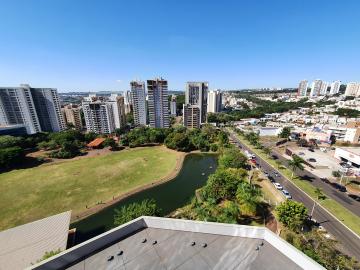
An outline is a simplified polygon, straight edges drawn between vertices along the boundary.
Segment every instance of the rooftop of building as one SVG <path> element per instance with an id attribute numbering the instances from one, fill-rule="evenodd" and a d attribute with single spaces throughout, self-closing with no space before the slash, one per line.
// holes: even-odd
<path id="1" fill-rule="evenodd" d="M 71 211 L 70 211 L 52 216 L 0 232 L 0 269 L 11 269 L 13 270 L 22 269 L 38 262 L 43 257 L 46 252 L 61 250 L 65 250 L 66 248 L 70 221 Z"/>
<path id="2" fill-rule="evenodd" d="M 105 140 L 105 138 L 97 138 L 95 139 L 89 143 L 88 142 L 87 147 L 97 147 L 101 145 Z"/>
<path id="3" fill-rule="evenodd" d="M 357 155 L 360 155 L 360 147 L 336 147 L 346 151 L 350 152 Z"/>
<path id="4" fill-rule="evenodd" d="M 28 269 L 70 269 L 75 270 L 80 269 L 84 270 L 97 269 L 290 269 L 325 269 L 266 228 L 240 225 L 215 223 L 164 218 L 152 217 L 142 217 L 120 226 L 85 242 Z"/>

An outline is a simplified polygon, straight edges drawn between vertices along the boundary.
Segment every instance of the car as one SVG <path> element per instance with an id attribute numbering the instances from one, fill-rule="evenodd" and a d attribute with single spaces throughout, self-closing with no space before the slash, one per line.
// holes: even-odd
<path id="1" fill-rule="evenodd" d="M 359 201 L 360 203 L 360 196 L 353 194 L 348 194 L 348 196 L 356 201 Z"/>
<path id="2" fill-rule="evenodd" d="M 316 159 L 314 158 L 309 158 L 308 161 L 311 162 L 316 162 Z"/>
<path id="3" fill-rule="evenodd" d="M 264 172 L 265 177 L 266 176 L 269 176 L 269 173 L 268 172 Z"/>
<path id="4" fill-rule="evenodd" d="M 278 190 L 282 190 L 284 188 L 280 185 L 282 184 L 280 184 L 276 182 L 275 181 L 274 185 Z"/>
<path id="5" fill-rule="evenodd" d="M 279 175 L 275 170 L 274 173 L 275 177 L 279 177 Z"/>
<path id="6" fill-rule="evenodd" d="M 282 191 L 283 195 L 287 198 L 285 199 L 292 199 L 292 197 L 288 191 L 283 189 Z"/>
<path id="7" fill-rule="evenodd" d="M 305 153 L 303 152 L 299 152 L 298 155 L 301 156 L 305 155 Z"/>
<path id="8" fill-rule="evenodd" d="M 313 152 L 315 152 L 315 150 L 311 148 L 308 148 L 308 151 Z"/>
<path id="9" fill-rule="evenodd" d="M 345 162 L 341 162 L 340 165 L 341 166 L 344 168 L 351 168 L 351 165 Z"/>
<path id="10" fill-rule="evenodd" d="M 330 182 L 327 178 L 323 177 L 321 177 L 320 180 L 325 183 L 329 184 Z"/>
<path id="11" fill-rule="evenodd" d="M 346 187 L 341 185 L 337 183 L 331 183 L 331 186 L 336 189 L 342 192 L 346 192 L 347 191 Z"/>
<path id="12" fill-rule="evenodd" d="M 270 182 L 274 183 L 275 181 L 275 180 L 272 176 L 268 176 L 268 178 L 270 181 Z"/>

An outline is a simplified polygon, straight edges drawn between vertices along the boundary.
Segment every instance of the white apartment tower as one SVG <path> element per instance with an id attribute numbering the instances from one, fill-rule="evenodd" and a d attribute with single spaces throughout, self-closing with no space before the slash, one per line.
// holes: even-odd
<path id="1" fill-rule="evenodd" d="M 132 109 L 132 104 L 133 106 L 131 91 L 125 91 L 124 94 L 124 100 L 125 110 L 125 114 L 131 113 Z"/>
<path id="2" fill-rule="evenodd" d="M 339 93 L 339 91 L 341 83 L 338 79 L 337 81 L 335 81 L 331 83 L 330 92 L 329 94 L 331 95 L 335 95 L 335 94 Z"/>
<path id="3" fill-rule="evenodd" d="M 320 95 L 323 96 L 327 95 L 328 83 L 329 82 L 322 81 L 321 87 L 320 90 Z"/>
<path id="4" fill-rule="evenodd" d="M 307 93 L 308 82 L 307 80 L 304 80 L 300 81 L 298 89 L 298 96 L 306 97 Z"/>
<path id="5" fill-rule="evenodd" d="M 192 105 L 188 104 L 183 104 L 183 125 L 188 128 L 199 128 L 200 126 L 200 108 L 197 106 Z"/>
<path id="6" fill-rule="evenodd" d="M 176 96 L 174 95 L 172 95 L 170 103 L 170 112 L 171 116 L 176 116 L 177 114 Z"/>
<path id="7" fill-rule="evenodd" d="M 84 129 L 83 128 L 82 120 L 81 119 L 81 108 L 76 105 L 70 104 L 65 106 L 61 110 L 63 114 L 63 119 L 64 117 L 65 122 L 73 125 L 75 129 L 80 130 Z"/>
<path id="8" fill-rule="evenodd" d="M 310 93 L 310 97 L 315 97 L 319 95 L 320 93 L 320 92 L 322 86 L 322 82 L 323 84 L 322 80 L 319 79 L 315 80 L 312 84 Z"/>
<path id="9" fill-rule="evenodd" d="M 169 128 L 169 119 L 168 96 L 168 85 L 167 81 L 162 78 L 157 78 L 153 80 L 147 80 L 148 98 L 149 117 L 149 121 L 150 127 L 161 128 Z"/>
<path id="10" fill-rule="evenodd" d="M 345 96 L 359 96 L 360 94 L 360 83 L 354 82 L 349 82 L 346 87 L 345 94 Z"/>
<path id="11" fill-rule="evenodd" d="M 146 103 L 145 86 L 145 82 L 141 81 L 132 81 L 130 82 L 131 90 L 131 97 L 133 109 L 133 113 L 135 126 L 145 126 L 147 123 L 147 116 Z"/>
<path id="12" fill-rule="evenodd" d="M 87 131 L 92 132 L 99 134 L 109 134 L 115 131 L 115 124 L 113 107 L 111 102 L 106 102 L 101 98 L 94 95 L 89 95 L 89 97 L 85 97 L 82 103 L 82 105 Z"/>
<path id="13" fill-rule="evenodd" d="M 208 82 L 187 82 L 186 86 L 185 97 L 185 105 L 190 105 L 198 107 L 200 111 L 200 124 L 204 123 L 206 122 L 207 108 L 208 86 Z"/>
<path id="14" fill-rule="evenodd" d="M 28 134 L 32 134 L 43 131 L 57 132 L 65 129 L 65 122 L 62 115 L 57 90 L 53 88 L 32 88 L 28 85 L 20 85 L 20 87 L 4 87 L 0 88 L 0 125 L 10 125 L 21 124 L 25 125 Z"/>
<path id="15" fill-rule="evenodd" d="M 207 112 L 214 113 L 219 112 L 221 111 L 222 103 L 222 94 L 220 90 L 214 90 L 208 92 L 207 105 Z"/>
<path id="16" fill-rule="evenodd" d="M 124 97 L 116 94 L 111 94 L 111 95 L 107 101 L 108 104 L 111 104 L 113 112 L 115 129 L 116 128 L 119 129 L 124 127 L 126 123 L 125 110 Z"/>

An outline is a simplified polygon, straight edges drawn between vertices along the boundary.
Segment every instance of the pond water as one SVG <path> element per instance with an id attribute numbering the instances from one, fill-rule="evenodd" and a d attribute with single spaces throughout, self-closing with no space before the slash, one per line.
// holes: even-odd
<path id="1" fill-rule="evenodd" d="M 185 205 L 190 202 L 190 199 L 195 195 L 195 190 L 201 187 L 206 183 L 208 176 L 216 170 L 217 164 L 217 155 L 213 154 L 199 153 L 194 153 L 186 156 L 181 170 L 178 175 L 174 179 L 162 184 L 145 190 L 130 196 L 105 209 L 78 222 L 71 224 L 71 228 L 76 228 L 76 243 L 80 243 L 104 232 L 114 227 L 114 209 L 136 202 L 139 202 L 145 199 L 155 199 L 158 207 L 161 208 L 164 216 Z"/>

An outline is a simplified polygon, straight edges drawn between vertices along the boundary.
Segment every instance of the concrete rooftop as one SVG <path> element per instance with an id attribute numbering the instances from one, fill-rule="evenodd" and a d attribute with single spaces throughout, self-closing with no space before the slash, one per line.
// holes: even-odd
<path id="1" fill-rule="evenodd" d="M 285 269 L 289 270 L 306 269 L 323 269 L 321 266 L 265 228 L 248 226 L 214 223 L 150 217 L 142 217 L 96 237 L 29 269 L 68 269 L 75 270 L 120 269 L 269 269 Z"/>

